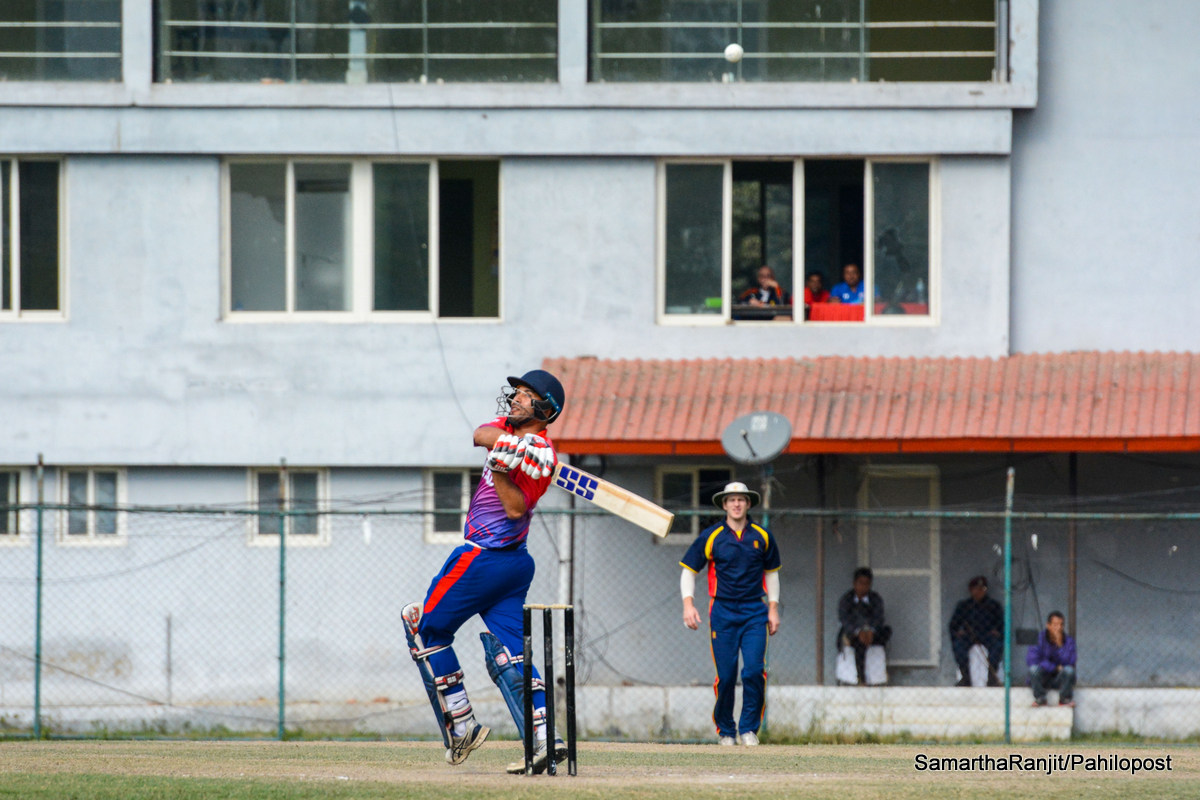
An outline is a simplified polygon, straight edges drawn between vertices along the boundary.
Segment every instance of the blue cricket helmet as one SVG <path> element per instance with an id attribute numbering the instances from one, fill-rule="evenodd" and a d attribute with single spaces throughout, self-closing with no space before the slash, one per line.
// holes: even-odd
<path id="1" fill-rule="evenodd" d="M 541 400 L 534 403 L 535 411 L 543 421 L 548 423 L 554 421 L 561 412 L 565 402 L 565 394 L 562 384 L 553 374 L 541 369 L 534 369 L 519 377 L 509 376 L 507 380 L 512 387 L 526 387 L 535 393 Z"/>

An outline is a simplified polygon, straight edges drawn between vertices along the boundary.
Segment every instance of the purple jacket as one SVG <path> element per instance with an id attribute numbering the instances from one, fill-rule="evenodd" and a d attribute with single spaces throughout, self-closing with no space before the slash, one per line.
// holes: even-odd
<path id="1" fill-rule="evenodd" d="M 1042 630 L 1039 635 L 1037 644 L 1028 649 L 1026 661 L 1029 667 L 1035 666 L 1046 672 L 1053 672 L 1058 666 L 1075 666 L 1076 660 L 1076 646 L 1074 638 L 1064 633 L 1064 641 L 1061 647 L 1054 646 L 1048 639 L 1046 630 Z"/>

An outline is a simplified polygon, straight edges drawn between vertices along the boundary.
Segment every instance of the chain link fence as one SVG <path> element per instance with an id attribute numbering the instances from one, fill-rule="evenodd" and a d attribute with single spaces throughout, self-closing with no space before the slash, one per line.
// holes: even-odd
<path id="1" fill-rule="evenodd" d="M 761 516 L 781 548 L 782 625 L 768 647 L 767 741 L 951 739 L 982 741 L 1059 739 L 1116 735 L 1176 741 L 1200 737 L 1200 668 L 1194 643 L 1200 635 L 1200 544 L 1195 513 L 997 512 L 996 507 L 926 512 L 774 509 Z M 421 599 L 453 545 L 430 542 L 432 512 L 267 512 L 238 509 L 25 505 L 0 508 L 6 522 L 0 557 L 0 736 L 343 736 L 436 738 L 436 728 L 416 670 L 409 659 L 399 613 L 404 604 Z M 692 534 L 659 540 L 594 509 L 540 509 L 528 543 L 538 566 L 529 601 L 575 603 L 581 736 L 663 741 L 712 741 L 713 673 L 706 626 L 691 632 L 682 623 L 678 566 Z M 860 565 L 870 565 L 892 629 L 884 679 L 855 686 L 839 680 L 838 603 Z M 984 575 L 1004 609 L 1009 643 L 992 684 L 964 687 L 950 641 L 949 622 L 974 575 Z M 1078 644 L 1076 705 L 1033 708 L 1025 656 L 1052 611 L 1060 611 Z M 461 629 L 456 644 L 476 713 L 503 737 L 518 734 L 483 666 L 477 617 Z M 82 540 L 67 532 L 79 514 L 115 515 Z M 690 510 L 699 530 L 712 521 L 711 512 Z"/>

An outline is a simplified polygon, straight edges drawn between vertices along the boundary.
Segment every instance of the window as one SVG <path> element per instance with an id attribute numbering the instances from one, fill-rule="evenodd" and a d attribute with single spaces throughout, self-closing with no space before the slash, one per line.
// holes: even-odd
<path id="1" fill-rule="evenodd" d="M 285 82 L 436 82 L 477 81 L 545 82 L 557 80 L 557 0 L 505 0 L 501 2 L 429 2 L 425 0 L 341 0 L 321 3 L 310 0 L 209 0 L 187 4 L 175 0 L 156 0 L 154 7 L 158 32 L 157 81 Z"/>
<path id="2" fill-rule="evenodd" d="M 288 539 L 288 546 L 300 545 L 328 544 L 330 529 L 328 515 L 321 513 L 328 508 L 328 471 L 288 468 L 286 472 L 286 501 L 281 501 L 281 471 L 277 469 L 251 471 L 251 488 L 252 502 L 259 513 L 251 518 L 251 544 L 277 544 L 282 519 Z"/>
<path id="3" fill-rule="evenodd" d="M 19 471 L 13 470 L 0 470 L 0 545 L 18 542 L 22 533 L 21 524 L 21 513 L 17 507 L 21 502 L 21 475 Z"/>
<path id="4" fill-rule="evenodd" d="M 227 164 L 228 227 L 226 308 L 229 315 L 276 319 L 279 314 L 340 317 L 493 318 L 499 317 L 499 163 L 495 161 L 234 161 Z"/>
<path id="5" fill-rule="evenodd" d="M 60 162 L 45 160 L 0 160 L 0 311 L 0 317 L 36 316 L 41 312 L 57 312 L 61 309 L 60 240 Z"/>
<path id="6" fill-rule="evenodd" d="M 0 80 L 15 81 L 121 81 L 121 0 L 5 0 L 0 16 Z"/>
<path id="7" fill-rule="evenodd" d="M 933 232 L 936 162 L 924 160 L 813 160 L 775 161 L 663 162 L 660 172 L 660 226 L 661 322 L 718 323 L 729 322 L 863 322 L 881 324 L 929 323 L 934 317 L 937 275 Z M 820 274 L 825 291 L 846 283 L 839 302 L 805 303 L 805 277 Z M 763 271 L 776 279 L 780 292 L 767 306 L 751 305 L 760 284 L 756 274 Z"/>
<path id="8" fill-rule="evenodd" d="M 469 506 L 472 495 L 482 477 L 482 469 L 461 470 L 431 470 L 426 473 L 426 510 L 434 513 L 426 514 L 425 541 L 432 544 L 462 543 L 465 522 L 465 511 Z"/>
<path id="9" fill-rule="evenodd" d="M 912 0 L 824 0 L 820 3 L 791 0 L 591 0 L 590 68 L 593 81 L 676 81 L 723 82 L 992 81 L 997 60 L 996 0 L 956 0 L 952 2 L 916 2 Z M 743 48 L 743 56 L 732 61 L 725 57 L 725 48 L 734 42 Z"/>
<path id="10" fill-rule="evenodd" d="M 62 505 L 59 541 L 66 544 L 122 544 L 126 538 L 126 514 L 119 509 L 125 502 L 125 476 L 121 470 L 99 468 L 77 469 L 64 469 L 59 472 L 60 500 Z"/>
<path id="11" fill-rule="evenodd" d="M 702 530 L 723 518 L 723 514 L 712 504 L 713 495 L 723 489 L 733 478 L 733 470 L 723 467 L 669 467 L 659 469 L 656 482 L 657 503 L 666 509 L 674 511 L 698 509 L 702 511 L 711 510 L 711 515 L 677 515 L 667 536 L 655 541 L 661 544 L 690 544 Z"/>
<path id="12" fill-rule="evenodd" d="M 888 621 L 895 633 L 889 646 L 889 663 L 896 666 L 934 667 L 938 665 L 942 631 L 940 607 L 940 520 L 931 518 L 861 519 L 858 528 L 858 564 L 871 567 L 874 574 L 873 589 L 883 597 L 888 611 Z M 872 465 L 865 469 L 859 495 L 859 508 L 866 510 L 937 510 L 940 506 L 940 487 L 938 467 L 930 465 Z"/>

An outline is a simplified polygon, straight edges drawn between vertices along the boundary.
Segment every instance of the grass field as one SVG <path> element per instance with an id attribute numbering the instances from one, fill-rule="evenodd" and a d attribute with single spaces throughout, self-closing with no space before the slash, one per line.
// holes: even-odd
<path id="1" fill-rule="evenodd" d="M 581 743 L 579 776 L 508 776 L 504 764 L 519 757 L 519 743 L 508 741 L 488 743 L 457 768 L 446 765 L 438 743 L 90 741 L 20 742 L 0 742 L 0 798 L 31 800 L 269 799 L 358 800 L 382 798 L 606 798 L 815 798 L 908 800 L 1038 798 L 1200 798 L 1200 750 L 1194 746 L 1066 745 L 765 745 L 755 749 L 694 745 Z M 1171 770 L 1130 775 L 1128 771 L 1086 772 L 1082 767 L 1049 775 L 1030 771 L 923 771 L 916 768 L 918 757 L 972 759 L 981 756 L 1007 760 L 1014 754 L 1035 758 L 1063 756 L 1171 759 Z"/>

